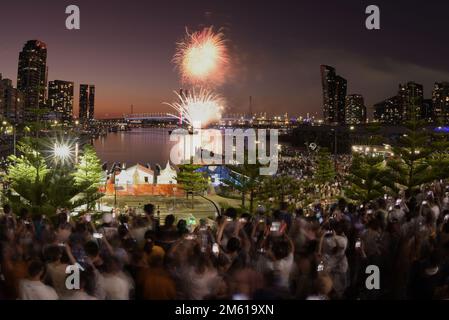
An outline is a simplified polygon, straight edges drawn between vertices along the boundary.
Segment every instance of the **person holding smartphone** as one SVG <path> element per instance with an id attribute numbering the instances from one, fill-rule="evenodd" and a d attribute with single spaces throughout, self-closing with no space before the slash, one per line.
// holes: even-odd
<path id="1" fill-rule="evenodd" d="M 393 208 L 389 211 L 388 216 L 388 221 L 391 222 L 395 220 L 401 222 L 405 219 L 405 217 L 406 213 L 404 209 L 405 205 L 404 201 L 400 198 L 399 198 L 395 200 L 395 204 Z"/>
<path id="2" fill-rule="evenodd" d="M 323 234 L 320 242 L 319 251 L 324 267 L 323 271 L 328 273 L 332 278 L 335 291 L 338 296 L 343 296 L 344 292 L 349 284 L 347 279 L 348 265 L 348 261 L 346 256 L 346 252 L 348 244 L 348 240 L 343 231 L 344 229 L 343 221 L 338 222 L 331 222 L 326 230 Z"/>
<path id="3" fill-rule="evenodd" d="M 241 238 L 246 240 L 247 238 L 246 233 L 242 229 L 243 225 L 237 218 L 237 210 L 231 207 L 226 209 L 225 214 L 220 218 L 216 236 L 217 241 L 222 247 L 226 247 L 227 243 L 230 239 L 234 237 Z"/>
<path id="4" fill-rule="evenodd" d="M 278 285 L 283 288 L 289 289 L 290 285 L 290 275 L 293 270 L 294 260 L 294 245 L 290 238 L 284 233 L 283 233 L 281 238 L 273 240 L 270 251 L 268 252 L 268 256 L 270 259 L 267 263 L 267 268 L 272 271 L 277 275 L 278 279 Z"/>

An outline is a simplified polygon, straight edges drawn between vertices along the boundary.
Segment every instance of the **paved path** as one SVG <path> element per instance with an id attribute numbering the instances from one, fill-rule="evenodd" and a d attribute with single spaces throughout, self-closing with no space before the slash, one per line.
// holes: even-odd
<path id="1" fill-rule="evenodd" d="M 195 197 L 193 201 L 193 209 L 192 206 L 192 201 L 189 197 L 188 201 L 185 197 L 180 197 L 172 198 L 174 197 L 150 196 L 117 196 L 117 207 L 122 208 L 126 206 L 136 209 L 138 213 L 143 211 L 143 206 L 148 203 L 152 203 L 160 212 L 162 221 L 168 214 L 174 214 L 177 218 L 177 220 L 182 219 L 187 219 L 193 215 L 198 220 L 202 218 L 207 218 L 214 219 L 216 212 L 216 210 L 212 203 L 199 197 Z M 102 203 L 112 207 L 114 206 L 114 196 L 104 196 L 101 201 Z"/>

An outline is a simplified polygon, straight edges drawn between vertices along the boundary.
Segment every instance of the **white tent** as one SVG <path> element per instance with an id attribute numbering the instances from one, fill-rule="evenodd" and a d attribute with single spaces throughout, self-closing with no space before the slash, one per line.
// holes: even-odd
<path id="1" fill-rule="evenodd" d="M 176 177 L 177 179 L 177 171 L 171 167 L 169 161 L 168 161 L 166 166 L 165 169 L 161 170 L 160 175 L 157 176 L 157 183 L 158 185 L 167 184 L 176 184 L 177 182 Z"/>

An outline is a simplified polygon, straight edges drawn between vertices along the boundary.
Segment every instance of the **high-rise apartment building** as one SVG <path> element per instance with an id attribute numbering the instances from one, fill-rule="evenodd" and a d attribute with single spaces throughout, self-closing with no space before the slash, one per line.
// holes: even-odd
<path id="1" fill-rule="evenodd" d="M 398 125 L 402 124 L 403 120 L 403 107 L 401 98 L 399 96 L 395 96 L 378 103 L 374 105 L 374 120 L 381 123 L 391 125 Z"/>
<path id="2" fill-rule="evenodd" d="M 8 79 L 2 79 L 2 75 L 0 73 L 0 118 L 5 119 L 11 123 L 16 124 L 22 122 L 22 118 L 24 98 L 22 93 L 15 88 L 13 86 L 12 80 Z"/>
<path id="3" fill-rule="evenodd" d="M 345 124 L 345 100 L 347 92 L 347 81 L 342 77 L 338 75 L 333 67 L 322 65 L 321 68 L 321 75 L 323 95 L 323 110 L 324 122 L 327 124 Z"/>
<path id="4" fill-rule="evenodd" d="M 74 88 L 74 83 L 72 82 L 59 80 L 49 81 L 48 88 L 48 104 L 51 109 L 56 115 L 57 119 L 66 124 L 71 123 L 73 118 L 73 110 Z"/>
<path id="5" fill-rule="evenodd" d="M 364 99 L 362 95 L 357 94 L 354 94 L 346 96 L 345 113 L 345 123 L 349 125 L 360 124 L 366 123 L 367 118 L 367 114 L 366 107 L 364 103 Z"/>
<path id="6" fill-rule="evenodd" d="M 94 119 L 95 101 L 95 85 L 80 84 L 79 107 L 79 119 L 81 123 L 86 125 L 90 123 Z"/>
<path id="7" fill-rule="evenodd" d="M 436 82 L 434 86 L 432 94 L 432 101 L 434 112 L 435 120 L 440 123 L 445 124 L 449 124 L 449 82 Z"/>
<path id="8" fill-rule="evenodd" d="M 423 86 L 414 82 L 407 82 L 409 83 L 399 85 L 399 90 L 398 95 L 401 99 L 402 104 L 403 120 L 406 121 L 411 119 L 416 116 L 417 119 L 421 119 L 423 105 L 424 95 L 423 90 Z"/>
<path id="9" fill-rule="evenodd" d="M 24 117 L 26 121 L 33 121 L 36 117 L 36 110 L 45 106 L 47 87 L 47 67 L 46 63 L 47 55 L 47 48 L 44 42 L 37 40 L 29 40 L 24 46 L 19 55 L 17 83 L 17 89 L 24 94 Z"/>

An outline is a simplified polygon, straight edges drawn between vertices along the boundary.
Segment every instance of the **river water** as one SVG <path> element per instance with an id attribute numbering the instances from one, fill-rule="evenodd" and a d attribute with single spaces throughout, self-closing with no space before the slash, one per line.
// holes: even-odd
<path id="1" fill-rule="evenodd" d="M 117 132 L 113 133 L 109 133 L 105 136 L 94 140 L 94 146 L 102 162 L 107 162 L 109 166 L 116 162 L 121 163 L 125 163 L 127 168 L 138 163 L 144 165 L 149 164 L 152 168 L 158 163 L 163 169 L 169 159 L 171 150 L 178 141 L 170 141 L 170 131 L 174 129 L 160 128 L 135 128 L 130 131 Z"/>
<path id="2" fill-rule="evenodd" d="M 128 167 L 138 163 L 143 165 L 150 164 L 152 167 L 159 163 L 163 168 L 169 159 L 170 151 L 172 147 L 176 142 L 170 142 L 169 129 L 159 128 L 137 128 L 130 131 L 111 133 L 99 138 L 94 141 L 94 146 L 102 162 L 106 162 L 110 165 L 115 162 L 126 163 Z"/>

